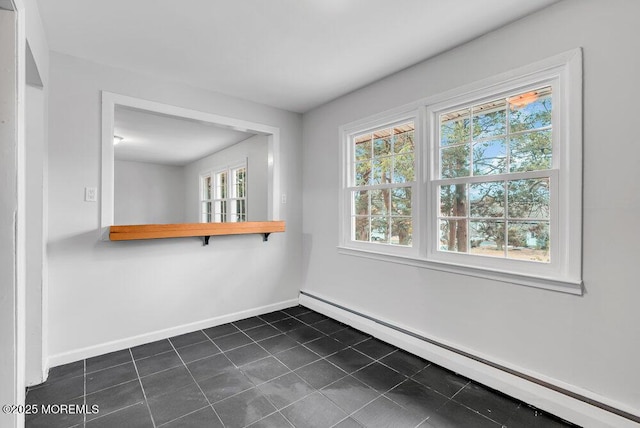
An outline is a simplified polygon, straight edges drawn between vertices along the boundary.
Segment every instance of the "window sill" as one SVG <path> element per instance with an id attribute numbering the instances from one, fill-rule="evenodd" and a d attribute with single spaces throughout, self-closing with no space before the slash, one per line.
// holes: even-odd
<path id="1" fill-rule="evenodd" d="M 582 296 L 584 291 L 582 281 L 575 282 L 573 281 L 517 274 L 465 266 L 441 262 L 429 261 L 425 259 L 421 258 L 387 254 L 373 251 L 341 246 L 337 246 L 339 254 L 347 255 L 400 264 L 451 273 L 509 283 L 550 290 L 565 293 Z"/>

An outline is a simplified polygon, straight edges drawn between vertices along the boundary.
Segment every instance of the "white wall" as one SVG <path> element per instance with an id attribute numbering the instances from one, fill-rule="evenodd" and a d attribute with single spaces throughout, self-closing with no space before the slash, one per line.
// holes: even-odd
<path id="1" fill-rule="evenodd" d="M 52 52 L 50 78 L 49 162 L 49 277 L 50 285 L 49 312 L 49 348 L 52 365 L 59 364 L 167 335 L 201 327 L 215 318 L 296 298 L 301 280 L 301 116 L 265 106 L 92 63 Z M 281 219 L 287 222 L 285 233 L 273 234 L 266 244 L 259 235 L 216 237 L 204 248 L 199 238 L 189 238 L 119 242 L 102 242 L 98 240 L 99 204 L 83 202 L 83 189 L 87 186 L 99 187 L 100 173 L 101 131 L 100 90 L 117 93 L 200 111 L 276 126 L 281 130 L 281 189 L 290 195 L 288 204 L 281 206 Z"/>
<path id="2" fill-rule="evenodd" d="M 26 194 L 26 310 L 27 319 L 26 340 L 26 379 L 27 385 L 39 384 L 43 379 L 43 359 L 46 355 L 43 339 L 43 314 L 46 310 L 43 298 L 43 289 L 46 285 L 45 252 L 45 221 L 46 215 L 45 202 L 46 146 L 45 133 L 46 129 L 45 114 L 45 93 L 43 89 L 31 86 L 26 86 L 26 172 L 25 176 Z"/>
<path id="3" fill-rule="evenodd" d="M 640 180 L 640 145 L 636 140 L 636 101 L 640 96 L 637 80 L 640 70 L 638 51 L 640 2 L 629 0 L 602 1 L 566 0 L 542 11 L 304 114 L 303 190 L 304 278 L 303 290 L 469 350 L 490 357 L 493 361 L 539 374 L 556 383 L 579 388 L 640 416 L 640 371 L 637 367 L 640 351 L 640 291 L 637 267 L 640 253 L 638 249 L 640 197 L 637 191 Z M 584 50 L 584 280 L 586 291 L 582 297 L 504 283 L 337 254 L 338 226 L 339 153 L 338 126 L 581 46 Z"/>
<path id="4" fill-rule="evenodd" d="M 26 324 L 25 328 L 26 338 L 26 385 L 38 384 L 45 379 L 45 361 L 47 353 L 47 311 L 48 289 L 47 250 L 46 246 L 48 229 L 48 179 L 47 139 L 49 55 L 49 49 L 36 0 L 24 0 L 17 3 L 23 3 L 25 12 L 25 31 L 29 49 L 32 55 L 33 63 L 27 62 L 27 76 L 37 75 L 43 87 L 37 88 L 27 86 L 25 95 L 26 133 L 25 163 L 26 167 L 25 187 L 26 221 L 25 227 L 26 247 Z"/>
<path id="5" fill-rule="evenodd" d="M 187 222 L 185 218 L 185 180 L 185 167 L 150 163 L 115 160 L 114 165 L 114 224 L 124 225 L 182 223 Z"/>
<path id="6" fill-rule="evenodd" d="M 49 73 L 49 48 L 44 28 L 42 23 L 37 4 L 37 0 L 17 0 L 17 3 L 23 3 L 26 11 L 25 18 L 25 25 L 26 37 L 39 73 L 44 88 L 47 88 Z"/>
<path id="7" fill-rule="evenodd" d="M 266 136 L 256 135 L 213 154 L 185 166 L 185 191 L 187 218 L 187 222 L 200 222 L 199 191 L 199 178 L 202 173 L 231 165 L 239 161 L 247 160 L 247 221 L 264 221 L 268 219 L 268 141 Z"/>

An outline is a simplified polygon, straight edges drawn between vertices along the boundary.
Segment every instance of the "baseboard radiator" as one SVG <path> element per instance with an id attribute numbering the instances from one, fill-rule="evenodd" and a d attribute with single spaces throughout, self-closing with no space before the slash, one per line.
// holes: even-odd
<path id="1" fill-rule="evenodd" d="M 370 315 L 360 312 L 305 291 L 300 291 L 300 303 L 322 313 L 329 311 L 326 315 L 333 317 L 343 315 L 343 319 L 337 320 L 347 323 L 359 319 L 365 322 L 353 327 L 366 330 L 367 320 L 369 325 L 374 325 L 366 332 L 376 337 L 376 325 L 400 334 L 417 340 L 427 345 L 433 346 L 468 360 L 498 371 L 569 398 L 595 409 L 597 414 L 591 416 L 585 415 L 583 411 L 577 409 L 564 415 L 556 408 L 549 410 L 572 422 L 583 423 L 587 426 L 610 426 L 614 427 L 629 426 L 640 426 L 640 416 L 570 390 L 536 377 L 491 361 L 468 352 L 416 333 Z M 579 414 L 583 417 L 572 417 L 571 413 Z M 460 373 L 472 379 L 474 378 L 467 373 Z M 395 343 L 398 347 L 402 348 L 401 344 Z M 483 384 L 482 380 L 474 379 Z M 439 364 L 449 368 L 445 364 Z M 548 410 L 540 406 L 536 406 Z"/>

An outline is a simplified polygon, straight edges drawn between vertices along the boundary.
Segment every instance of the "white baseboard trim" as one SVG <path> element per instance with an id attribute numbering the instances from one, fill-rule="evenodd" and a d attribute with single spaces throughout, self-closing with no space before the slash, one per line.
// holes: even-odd
<path id="1" fill-rule="evenodd" d="M 210 318 L 200 321 L 134 336 L 53 355 L 49 356 L 47 360 L 47 371 L 46 376 L 48 377 L 49 368 L 76 361 L 136 346 L 211 327 L 290 307 L 298 304 L 298 298 L 276 303 Z"/>
<path id="2" fill-rule="evenodd" d="M 640 411 L 585 390 L 505 362 L 493 361 L 489 357 L 437 338 L 428 337 L 423 333 L 385 320 L 354 307 L 350 307 L 315 293 L 301 291 L 300 304 L 367 333 L 373 336 L 480 383 L 583 427 L 640 428 Z M 622 416 L 566 394 L 542 385 L 546 384 L 611 408 L 627 416 Z M 522 376 L 515 375 L 477 360 L 483 360 L 505 368 Z M 446 348 L 460 350 L 460 354 Z M 478 358 L 468 358 L 465 353 Z M 444 346 L 439 346 L 433 343 L 438 343 Z"/>

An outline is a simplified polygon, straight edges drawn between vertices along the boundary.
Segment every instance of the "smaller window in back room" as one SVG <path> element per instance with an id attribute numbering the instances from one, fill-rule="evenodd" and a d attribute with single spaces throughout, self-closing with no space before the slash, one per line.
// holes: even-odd
<path id="1" fill-rule="evenodd" d="M 232 166 L 202 174 L 200 179 L 201 193 L 200 203 L 201 205 L 201 222 L 242 222 L 247 221 L 247 170 L 246 161 Z"/>

